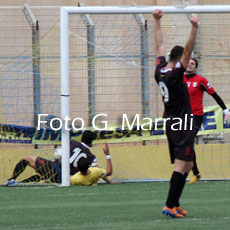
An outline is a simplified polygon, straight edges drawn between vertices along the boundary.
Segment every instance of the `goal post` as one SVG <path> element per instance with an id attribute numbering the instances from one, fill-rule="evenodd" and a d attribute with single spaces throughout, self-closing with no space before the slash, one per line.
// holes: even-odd
<path id="1" fill-rule="evenodd" d="M 90 14 L 88 15 L 95 14 L 151 14 L 156 9 L 160 9 L 166 14 L 209 14 L 230 13 L 230 5 L 195 5 L 193 6 L 164 6 L 138 7 L 134 6 L 130 7 L 101 7 L 97 6 L 91 7 L 61 7 L 60 12 L 60 32 L 61 60 L 61 109 L 62 113 L 61 116 L 63 120 L 67 117 L 69 117 L 70 112 L 69 111 L 70 104 L 69 97 L 69 33 L 68 25 L 69 21 L 69 15 L 72 14 Z M 61 141 L 63 150 L 62 163 L 62 186 L 69 186 L 70 182 L 69 177 L 69 137 L 70 139 L 69 131 L 62 126 L 62 139 Z"/>
<path id="2" fill-rule="evenodd" d="M 69 34 L 68 25 L 68 11 L 67 11 L 63 8 L 61 8 L 60 26 L 61 42 L 61 117 L 64 121 L 65 117 L 69 117 L 70 112 L 69 111 L 70 102 L 69 101 L 69 51 L 68 32 Z M 62 186 L 69 186 L 70 184 L 70 172 L 69 159 L 70 153 L 69 155 L 70 147 L 70 136 L 69 131 L 64 127 L 66 126 L 62 126 L 61 134 L 62 158 Z"/>

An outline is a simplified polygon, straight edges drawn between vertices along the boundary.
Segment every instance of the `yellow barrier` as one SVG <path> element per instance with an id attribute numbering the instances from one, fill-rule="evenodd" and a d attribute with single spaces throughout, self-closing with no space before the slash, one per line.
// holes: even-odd
<path id="1" fill-rule="evenodd" d="M 130 179 L 134 180 L 159 179 L 170 179 L 173 167 L 170 162 L 167 144 L 160 145 L 132 146 L 118 146 L 110 144 L 110 148 L 114 171 L 112 178 L 115 178 L 121 180 L 126 180 Z M 201 145 L 196 145 L 197 160 L 200 171 L 203 178 L 211 179 L 230 178 L 230 161 L 229 163 L 230 155 L 230 144 L 203 144 Z M 2 183 L 11 176 L 13 170 L 15 165 L 21 158 L 23 155 L 30 154 L 41 156 L 47 158 L 52 158 L 53 149 L 12 149 L 2 148 L 0 151 L 0 183 Z M 98 163 L 101 167 L 105 167 L 106 160 L 102 150 L 103 146 L 101 145 L 91 149 L 93 153 L 97 156 Z M 26 169 L 18 179 L 22 179 L 30 176 L 34 174 L 34 171 L 30 169 Z"/>

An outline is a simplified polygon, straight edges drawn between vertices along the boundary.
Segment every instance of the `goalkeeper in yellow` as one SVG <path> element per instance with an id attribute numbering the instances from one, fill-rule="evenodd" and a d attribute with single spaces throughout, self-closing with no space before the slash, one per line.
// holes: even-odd
<path id="1" fill-rule="evenodd" d="M 71 175 L 70 181 L 71 185 L 91 185 L 95 186 L 99 180 L 101 178 L 110 184 L 113 183 L 108 177 L 108 176 L 112 175 L 112 171 L 113 171 L 111 158 L 108 144 L 106 143 L 105 142 L 105 146 L 103 149 L 104 153 L 106 156 L 106 170 L 102 168 L 96 167 L 89 167 L 91 163 L 90 162 L 88 159 L 83 157 L 79 159 L 78 164 L 78 166 L 79 172 L 78 172 L 72 176 Z"/>

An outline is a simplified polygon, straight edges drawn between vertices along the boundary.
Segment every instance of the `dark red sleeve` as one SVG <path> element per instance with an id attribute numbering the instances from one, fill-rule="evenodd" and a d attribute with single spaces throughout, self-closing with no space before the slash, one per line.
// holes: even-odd
<path id="1" fill-rule="evenodd" d="M 159 56 L 161 57 L 157 57 L 156 61 L 156 65 L 155 74 L 154 76 L 157 83 L 159 82 L 160 76 L 160 70 L 166 66 L 167 64 L 166 60 L 164 56 Z"/>
<path id="2" fill-rule="evenodd" d="M 167 64 L 166 60 L 164 56 L 159 56 L 161 57 L 157 57 L 156 62 L 156 69 L 158 70 L 166 66 Z"/>

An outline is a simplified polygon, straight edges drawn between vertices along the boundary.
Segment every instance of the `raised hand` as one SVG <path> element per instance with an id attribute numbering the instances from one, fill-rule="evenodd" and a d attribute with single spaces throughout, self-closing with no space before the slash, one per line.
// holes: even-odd
<path id="1" fill-rule="evenodd" d="M 103 149 L 105 155 L 110 155 L 109 147 L 107 142 L 105 142 L 105 147 Z"/>
<path id="2" fill-rule="evenodd" d="M 192 16 L 190 19 L 190 21 L 193 27 L 198 27 L 199 22 L 197 17 L 196 16 Z"/>
<path id="3" fill-rule="evenodd" d="M 152 14 L 155 19 L 158 20 L 162 18 L 163 14 L 162 10 L 158 9 L 154 10 L 154 12 Z"/>
<path id="4" fill-rule="evenodd" d="M 225 113 L 224 120 L 224 122 L 228 125 L 230 125 L 230 111 L 229 113 Z"/>

